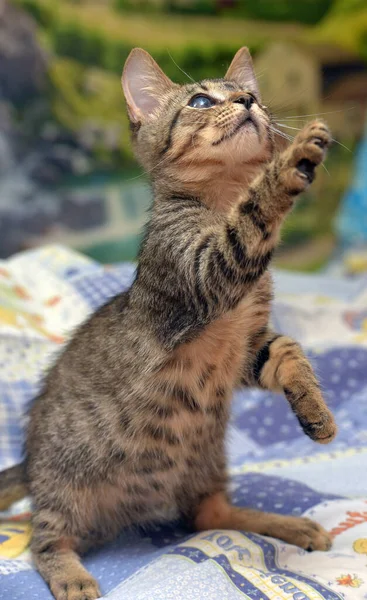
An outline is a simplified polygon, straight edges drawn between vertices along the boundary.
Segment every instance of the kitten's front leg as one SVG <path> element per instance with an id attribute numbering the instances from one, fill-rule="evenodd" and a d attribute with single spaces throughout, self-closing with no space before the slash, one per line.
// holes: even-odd
<path id="1" fill-rule="evenodd" d="M 197 234 L 192 236 L 191 242 L 187 240 L 187 228 L 182 240 L 178 239 L 176 244 L 170 243 L 170 252 L 179 252 L 180 256 L 177 262 L 183 266 L 181 272 L 189 283 L 190 303 L 189 311 L 192 315 L 191 303 L 194 305 L 200 326 L 228 310 L 233 309 L 261 278 L 268 267 L 279 238 L 279 233 L 283 220 L 293 205 L 296 196 L 304 190 L 313 179 L 315 167 L 324 159 L 331 137 L 327 127 L 320 121 L 315 121 L 304 128 L 295 139 L 288 149 L 268 164 L 252 183 L 228 214 L 219 222 L 218 214 L 208 223 L 211 211 L 205 211 L 205 222 Z M 197 203 L 193 203 L 194 218 L 201 218 Z M 174 324 L 183 320 L 181 316 L 174 315 Z M 186 258 L 182 261 L 182 245 L 186 250 Z M 189 209 L 186 204 L 184 218 L 188 219 Z M 177 219 L 182 219 L 180 210 L 176 210 Z M 181 230 L 175 225 L 175 235 Z M 188 321 L 185 336 L 191 325 Z M 193 230 L 193 220 L 189 231 Z"/>
<path id="2" fill-rule="evenodd" d="M 226 254 L 230 257 L 232 252 L 235 260 L 248 272 L 248 279 L 252 281 L 258 279 L 268 265 L 279 238 L 279 232 L 284 219 L 293 206 L 296 197 L 307 188 L 314 178 L 315 174 L 315 169 L 325 158 L 327 148 L 331 142 L 331 135 L 326 125 L 321 121 L 313 121 L 302 129 L 288 149 L 274 159 L 254 181 L 247 191 L 245 196 L 229 215 L 229 226 L 227 230 L 227 238 L 225 242 L 228 247 Z"/>
<path id="3" fill-rule="evenodd" d="M 255 225 L 256 223 L 269 235 L 278 228 L 285 216 L 292 207 L 296 197 L 306 189 L 312 182 L 315 176 L 315 168 L 324 160 L 327 149 L 331 142 L 331 135 L 326 125 L 318 119 L 306 125 L 295 138 L 291 145 L 265 168 L 265 172 L 258 177 L 250 187 L 245 205 L 249 208 L 248 212 L 257 219 L 253 219 Z"/>
<path id="4" fill-rule="evenodd" d="M 287 336 L 275 334 L 269 330 L 256 338 L 255 348 L 251 348 L 254 357 L 252 363 L 246 364 L 242 380 L 243 384 L 251 385 L 256 384 L 263 388 L 284 393 L 304 432 L 314 441 L 323 444 L 331 442 L 337 433 L 337 428 L 332 414 L 325 402 L 311 364 L 304 354 L 299 344 Z"/>

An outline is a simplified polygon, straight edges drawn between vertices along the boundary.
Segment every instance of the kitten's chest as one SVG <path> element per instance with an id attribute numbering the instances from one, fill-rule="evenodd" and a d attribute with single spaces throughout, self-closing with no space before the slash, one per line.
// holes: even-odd
<path id="1" fill-rule="evenodd" d="M 268 322 L 270 307 L 268 303 L 258 302 L 259 290 L 256 289 L 233 310 L 228 312 L 206 327 L 197 339 L 180 347 L 174 354 L 172 358 L 172 364 L 181 365 L 178 369 L 173 371 L 173 376 L 177 379 L 179 384 L 191 390 L 203 405 L 211 402 L 216 395 L 222 396 L 230 393 L 240 378 L 243 367 L 246 363 L 252 336 Z M 267 279 L 266 285 L 270 284 Z"/>

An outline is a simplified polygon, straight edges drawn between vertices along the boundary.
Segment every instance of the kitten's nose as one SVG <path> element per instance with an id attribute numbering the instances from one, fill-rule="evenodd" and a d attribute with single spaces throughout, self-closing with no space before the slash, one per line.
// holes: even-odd
<path id="1" fill-rule="evenodd" d="M 244 96 L 237 97 L 234 101 L 235 103 L 239 103 L 244 105 L 247 110 L 249 110 L 252 105 L 255 101 L 255 99 L 250 95 L 242 95 Z"/>

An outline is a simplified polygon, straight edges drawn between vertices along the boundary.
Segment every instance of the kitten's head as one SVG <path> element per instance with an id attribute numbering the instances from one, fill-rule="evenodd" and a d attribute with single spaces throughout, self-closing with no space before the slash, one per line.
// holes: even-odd
<path id="1" fill-rule="evenodd" d="M 164 173 L 177 181 L 188 182 L 203 181 L 223 172 L 234 173 L 254 164 L 258 164 L 269 158 L 272 146 L 269 112 L 262 104 L 250 54 L 247 48 L 241 48 L 236 54 L 224 78 L 180 85 L 171 81 L 147 52 L 137 48 L 130 53 L 123 71 L 122 84 L 127 104 L 135 152 L 143 167 L 153 175 Z"/>

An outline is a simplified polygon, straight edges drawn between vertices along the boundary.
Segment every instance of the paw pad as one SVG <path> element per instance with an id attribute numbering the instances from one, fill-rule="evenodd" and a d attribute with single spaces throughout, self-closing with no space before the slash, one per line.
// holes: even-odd
<path id="1" fill-rule="evenodd" d="M 308 182 L 308 183 L 312 183 L 315 177 L 315 170 L 316 164 L 307 159 L 301 159 L 297 165 L 297 168 L 300 173 L 304 175 Z"/>

